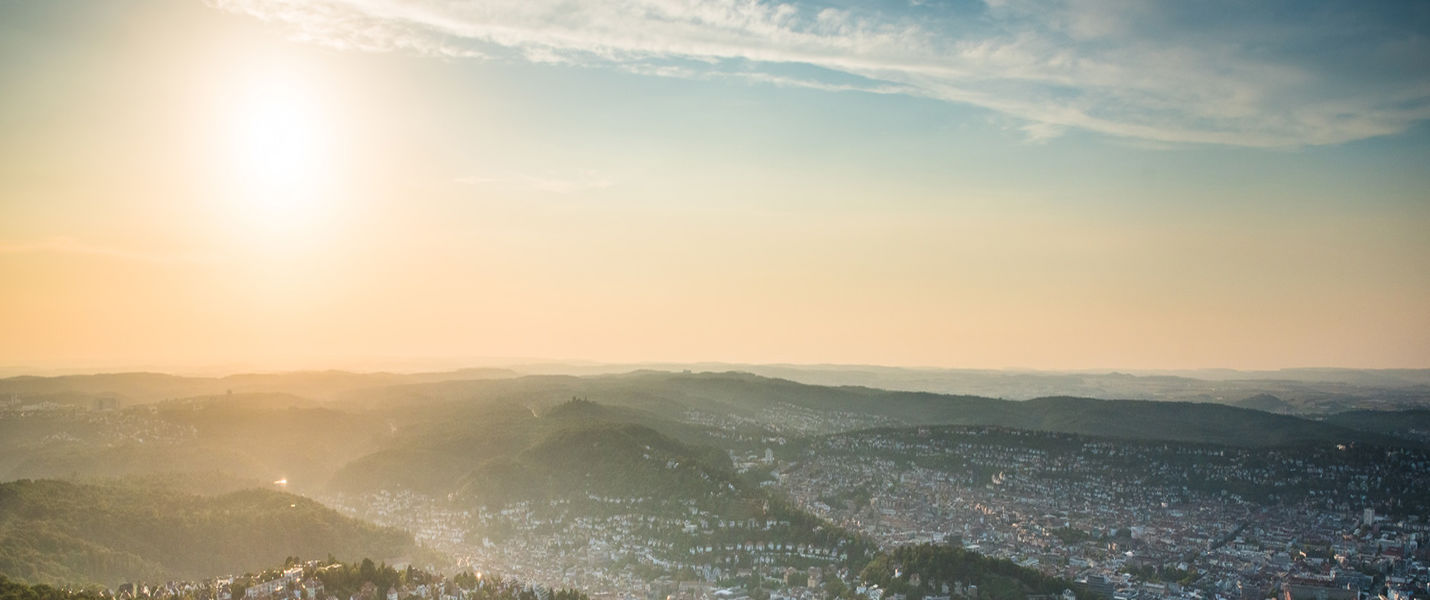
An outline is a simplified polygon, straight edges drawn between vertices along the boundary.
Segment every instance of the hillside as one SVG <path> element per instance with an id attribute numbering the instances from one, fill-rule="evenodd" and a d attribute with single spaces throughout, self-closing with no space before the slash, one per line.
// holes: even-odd
<path id="1" fill-rule="evenodd" d="M 734 473 L 726 454 L 714 448 L 689 446 L 641 425 L 629 424 L 595 424 L 569 427 L 555 432 L 515 457 L 515 467 L 522 470 L 526 479 L 556 495 L 578 491 L 600 495 L 711 497 L 733 490 Z M 465 488 L 477 497 L 482 497 L 484 470 L 478 470 Z"/>
<path id="2" fill-rule="evenodd" d="M 1276 446 L 1311 442 L 1386 441 L 1384 437 L 1302 418 L 1216 404 L 1177 402 L 1155 402 L 1057 397 L 1031 400 L 1021 404 L 1017 419 L 1003 423 L 968 423 L 982 425 L 996 425 L 1036 430 L 1131 439 L 1209 443 L 1239 446 Z"/>
<path id="3" fill-rule="evenodd" d="M 541 415 L 524 410 L 498 409 L 484 412 L 481 419 L 446 419 L 410 429 L 376 452 L 352 461 L 333 477 L 332 488 L 352 492 L 377 489 L 404 488 L 435 495 L 454 493 L 477 504 L 499 505 L 514 501 L 583 494 L 712 496 L 736 480 L 727 455 L 717 448 L 691 445 L 664 434 L 649 426 L 663 423 L 661 419 L 629 409 L 608 407 L 585 401 L 569 401 Z"/>
<path id="4" fill-rule="evenodd" d="M 541 413 L 510 407 L 483 411 L 479 418 L 445 420 L 408 428 L 394 437 L 385 448 L 349 463 L 332 479 L 343 505 L 384 504 L 396 499 L 448 517 L 469 542 L 459 550 L 490 568 L 519 573 L 535 564 L 550 565 L 561 552 L 578 554 L 609 569 L 632 569 L 643 577 L 675 576 L 692 577 L 692 569 L 716 566 L 727 571 L 723 576 L 707 570 L 707 576 L 732 585 L 739 570 L 753 566 L 752 547 L 782 548 L 769 564 L 799 568 L 835 565 L 860 568 L 874 548 L 869 541 L 817 518 L 760 485 L 750 473 L 738 473 L 725 449 L 687 443 L 638 422 L 664 423 L 663 419 L 628 408 L 615 408 L 581 400 L 570 400 Z M 603 549 L 596 555 L 585 554 L 587 547 Z"/>
<path id="5" fill-rule="evenodd" d="M 238 477 L 268 481 L 286 477 L 298 488 L 311 489 L 324 483 L 333 471 L 353 458 L 371 451 L 388 429 L 385 423 L 373 417 L 323 408 L 305 408 L 288 395 L 256 394 L 252 405 L 222 396 L 128 408 L 117 411 L 39 411 L 0 419 L 0 478 L 105 478 L 166 472 L 203 473 L 222 471 Z"/>
<path id="6" fill-rule="evenodd" d="M 1022 401 L 1009 401 L 983 397 L 879 390 L 870 388 L 816 386 L 740 373 L 695 373 L 640 372 L 623 375 L 580 378 L 552 376 L 407 386 L 368 391 L 361 401 L 366 405 L 382 405 L 381 394 L 402 405 L 404 411 L 470 410 L 519 402 L 530 410 L 541 410 L 578 395 L 608 406 L 633 408 L 668 422 L 696 422 L 753 436 L 761 432 L 782 435 L 822 434 L 879 426 L 922 425 L 987 425 L 1123 438 L 1261 446 L 1308 442 L 1385 441 L 1383 436 L 1314 420 L 1216 404 L 1053 397 Z"/>
<path id="7" fill-rule="evenodd" d="M 313 501 L 277 491 L 252 489 L 211 497 L 189 495 L 163 488 L 122 485 L 79 484 L 48 480 L 23 480 L 0 484 L 0 574 L 29 582 L 115 585 L 121 581 L 195 579 L 257 569 L 282 562 L 286 556 L 318 556 L 399 558 L 416 550 L 411 536 L 395 529 L 382 528 L 346 517 Z"/>
<path id="8" fill-rule="evenodd" d="M 1430 409 L 1398 411 L 1354 411 L 1339 413 L 1326 417 L 1324 421 L 1331 424 L 1361 431 L 1392 436 L 1402 439 L 1424 443 L 1430 443 Z"/>
<path id="9" fill-rule="evenodd" d="M 589 366 L 550 364 L 521 365 L 516 370 L 534 374 L 541 373 L 554 378 L 582 374 L 581 380 L 602 377 L 627 377 L 632 369 L 641 368 L 652 374 L 694 371 L 696 375 L 737 372 L 825 387 L 853 387 L 1021 400 L 1052 396 L 1070 396 L 1109 399 L 1210 402 L 1228 404 L 1259 394 L 1272 394 L 1288 404 L 1286 412 L 1297 414 L 1326 414 L 1353 409 L 1387 410 L 1423 406 L 1430 401 L 1430 370 L 1381 370 L 1307 369 L 1261 372 L 1223 370 L 1128 373 L 1112 372 L 1048 372 L 1005 370 L 920 369 L 854 365 L 664 364 L 625 366 L 614 365 Z"/>
<path id="10" fill-rule="evenodd" d="M 768 435 L 794 436 L 830 433 L 882 426 L 925 425 L 987 425 L 1123 438 L 1263 446 L 1305 442 L 1388 441 L 1382 435 L 1309 419 L 1211 403 L 1094 399 L 1059 396 L 1020 402 L 973 396 L 891 391 L 860 387 L 833 387 L 812 385 L 742 373 L 674 373 L 650 371 L 590 377 L 538 376 L 498 380 L 431 383 L 371 389 L 343 397 L 340 407 L 389 407 L 411 418 L 450 415 L 444 422 L 461 422 L 480 411 L 516 404 L 529 411 L 543 411 L 572 397 L 588 398 L 609 408 L 636 409 L 646 425 L 687 440 L 708 443 L 708 432 L 672 429 L 675 423 L 702 424 L 736 434 L 723 437 L 726 448 L 741 448 L 740 439 Z"/>
<path id="11" fill-rule="evenodd" d="M 539 376 L 497 379 L 454 379 L 357 388 L 335 392 L 332 400 L 319 403 L 303 395 L 276 391 L 190 396 L 116 410 L 53 409 L 0 411 L 0 478 L 103 478 L 162 472 L 201 473 L 220 471 L 242 478 L 264 482 L 286 477 L 296 489 L 318 493 L 331 481 L 335 492 L 397 487 L 450 494 L 478 469 L 503 470 L 523 460 L 519 455 L 557 430 L 577 424 L 603 423 L 639 425 L 691 447 L 714 447 L 746 456 L 762 454 L 774 441 L 877 427 L 937 425 L 993 426 L 1143 440 L 1194 442 L 1254 447 L 1323 442 L 1404 443 L 1415 435 L 1393 420 L 1374 426 L 1378 413 L 1315 420 L 1217 404 L 1052 397 L 1019 402 L 971 396 L 810 385 L 742 373 L 639 372 L 595 377 Z M 574 396 L 591 400 L 588 406 L 566 406 Z M 151 380 L 150 376 L 111 376 L 120 381 Z M 299 384 L 328 378 L 294 375 Z M 403 379 L 441 378 L 430 374 Z M 383 374 L 372 381 L 392 381 Z"/>
<path id="12" fill-rule="evenodd" d="M 1292 412 L 1294 408 L 1291 404 L 1272 394 L 1266 393 L 1260 393 L 1232 403 L 1233 406 L 1266 412 L 1283 413 L 1287 413 Z"/>

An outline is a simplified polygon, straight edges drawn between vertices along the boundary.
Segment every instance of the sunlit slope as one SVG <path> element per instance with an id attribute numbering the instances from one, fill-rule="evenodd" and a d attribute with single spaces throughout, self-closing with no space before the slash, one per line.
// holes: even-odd
<path id="1" fill-rule="evenodd" d="M 612 408 L 585 401 L 569 401 L 539 415 L 527 410 L 493 408 L 478 416 L 444 419 L 400 433 L 383 449 L 353 461 L 335 475 L 331 488 L 349 492 L 397 488 L 432 494 L 456 494 L 475 503 L 497 505 L 515 501 L 590 494 L 619 495 L 677 494 L 682 495 L 707 495 L 733 491 L 736 479 L 727 454 L 718 448 L 684 443 L 651 427 L 662 424 L 659 418 L 628 409 Z M 453 414 L 465 414 L 458 407 L 452 407 Z"/>
<path id="2" fill-rule="evenodd" d="M 308 402 L 278 394 L 235 394 L 168 402 L 113 411 L 43 411 L 0 418 L 0 476 L 5 479 L 58 477 L 99 478 L 169 472 L 221 472 L 266 482 L 286 477 L 297 487 L 313 487 L 325 481 L 337 467 L 371 450 L 390 428 L 377 417 L 313 406 Z"/>
<path id="3" fill-rule="evenodd" d="M 281 392 L 315 400 L 326 400 L 336 395 L 354 390 L 422 382 L 512 377 L 515 373 L 502 369 L 464 369 L 455 371 L 408 374 L 378 372 L 362 373 L 335 370 L 237 374 L 220 377 L 182 376 L 149 372 L 133 372 L 54 376 L 50 377 L 24 376 L 0 378 L 0 399 L 19 398 L 24 404 L 49 401 L 85 406 L 96 399 L 114 399 L 124 406 L 200 396 L 228 394 Z"/>
<path id="4" fill-rule="evenodd" d="M 48 480 L 0 483 L 0 574 L 32 582 L 117 585 L 121 581 L 195 579 L 261 568 L 282 562 L 286 556 L 355 558 L 364 556 L 397 559 L 415 550 L 409 534 L 349 518 L 306 498 L 270 490 L 250 489 L 212 497 L 189 495 L 161 486 L 109 484 L 90 485 Z"/>

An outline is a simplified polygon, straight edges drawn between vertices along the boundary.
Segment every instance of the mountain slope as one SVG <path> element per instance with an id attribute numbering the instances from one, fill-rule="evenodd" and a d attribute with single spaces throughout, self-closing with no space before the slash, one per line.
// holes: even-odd
<path id="1" fill-rule="evenodd" d="M 0 478 L 105 478 L 162 472 L 207 473 L 221 471 L 237 476 L 265 482 L 287 477 L 296 487 L 311 489 L 324 482 L 341 465 L 372 450 L 388 429 L 385 422 L 367 416 L 321 408 L 304 408 L 288 395 L 253 396 L 253 405 L 221 396 L 108 411 L 43 411 L 0 418 Z"/>
<path id="2" fill-rule="evenodd" d="M 464 419 L 455 416 L 466 412 L 454 407 L 451 417 L 411 428 L 380 450 L 352 461 L 334 475 L 332 488 L 349 492 L 402 488 L 440 496 L 456 492 L 476 503 L 498 505 L 511 501 L 579 493 L 648 494 L 686 490 L 707 494 L 735 479 L 727 454 L 713 447 L 690 445 L 654 429 L 663 424 L 678 430 L 684 427 L 632 409 L 608 407 L 585 401 L 569 401 L 541 415 L 511 407 L 490 409 Z"/>
<path id="3" fill-rule="evenodd" d="M 287 556 L 321 556 L 398 558 L 415 550 L 409 534 L 351 519 L 306 498 L 269 490 L 252 489 L 211 497 L 188 495 L 161 488 L 120 485 L 90 485 L 48 480 L 21 480 L 0 485 L 0 573 L 31 582 L 114 585 L 122 581 L 195 579 L 260 568 L 280 562 Z"/>
<path id="4" fill-rule="evenodd" d="M 1388 435 L 1407 440 L 1430 443 L 1430 409 L 1398 411 L 1352 411 L 1334 414 L 1324 418 L 1324 422 L 1361 431 Z"/>

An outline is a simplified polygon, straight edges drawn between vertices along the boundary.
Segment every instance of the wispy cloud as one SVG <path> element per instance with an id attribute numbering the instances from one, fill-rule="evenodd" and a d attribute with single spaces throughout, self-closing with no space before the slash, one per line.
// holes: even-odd
<path id="1" fill-rule="evenodd" d="M 661 76 L 700 78 L 730 77 L 824 89 L 906 94 L 981 107 L 1027 123 L 1021 128 L 1037 141 L 1071 128 L 1145 141 L 1275 147 L 1332 144 L 1402 132 L 1430 115 L 1429 12 L 1417 3 L 1305 2 L 1297 0 L 1185 2 L 1178 0 L 988 0 L 982 5 L 868 3 L 845 9 L 756 0 L 636 0 L 577 2 L 562 0 L 495 0 L 467 3 L 433 0 L 208 0 L 215 6 L 289 26 L 297 37 L 340 48 L 602 66 Z"/>
<path id="2" fill-rule="evenodd" d="M 210 262 L 214 257 L 184 253 L 164 253 L 145 251 L 88 243 L 69 237 L 52 237 L 45 240 L 12 242 L 0 242 L 0 255 L 12 254 L 60 254 L 90 256 L 115 260 L 161 264 L 188 264 Z"/>
<path id="3" fill-rule="evenodd" d="M 593 170 L 585 170 L 573 177 L 540 177 L 522 174 L 518 174 L 502 177 L 468 176 L 456 178 L 454 182 L 469 185 L 504 185 L 524 187 L 540 191 L 561 194 L 567 194 L 608 188 L 615 185 L 614 181 Z"/>

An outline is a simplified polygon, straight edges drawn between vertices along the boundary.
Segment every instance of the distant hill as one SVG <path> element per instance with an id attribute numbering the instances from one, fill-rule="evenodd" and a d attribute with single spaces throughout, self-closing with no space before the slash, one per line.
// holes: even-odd
<path id="1" fill-rule="evenodd" d="M 286 392 L 241 392 L 212 395 L 206 395 L 164 400 L 157 403 L 158 408 L 162 410 L 203 410 L 218 409 L 234 411 L 274 410 L 289 409 L 309 409 L 321 407 L 321 402 Z"/>
<path id="2" fill-rule="evenodd" d="M 451 493 L 478 469 L 507 469 L 529 461 L 521 455 L 556 431 L 590 423 L 639 425 L 692 448 L 715 447 L 744 455 L 759 454 L 779 440 L 879 427 L 934 425 L 995 426 L 1119 438 L 1259 446 L 1329 442 L 1403 443 L 1413 437 L 1389 428 L 1333 418 L 1317 420 L 1219 404 L 1051 397 L 1018 402 L 975 396 L 810 385 L 744 373 L 676 373 L 647 371 L 594 377 L 540 376 L 487 379 L 441 379 L 442 373 L 416 376 L 375 374 L 370 381 L 406 382 L 338 390 L 326 402 L 280 390 L 173 396 L 168 400 L 117 409 L 0 410 L 0 478 L 102 478 L 166 472 L 203 473 L 221 471 L 243 479 L 265 481 L 287 478 L 296 489 L 317 491 L 331 480 L 338 491 L 395 487 Z M 350 374 L 278 375 L 271 382 L 351 381 Z M 111 376 L 134 385 L 153 380 L 162 388 L 187 378 L 133 374 Z M 1255 401 L 1269 408 L 1275 400 L 1266 396 Z M 590 399 L 593 403 L 567 405 L 572 398 Z"/>
<path id="3" fill-rule="evenodd" d="M 0 379 L 0 401 L 16 397 L 22 402 L 53 401 L 79 405 L 97 398 L 112 398 L 127 406 L 175 399 L 229 394 L 282 392 L 317 400 L 326 400 L 345 391 L 407 383 L 511 377 L 518 375 L 506 369 L 464 369 L 457 371 L 409 374 L 387 373 L 356 373 L 344 371 L 303 371 L 272 373 L 238 374 L 221 377 L 196 377 L 144 372 L 68 375 L 49 377 L 19 376 Z"/>
<path id="4" fill-rule="evenodd" d="M 1266 393 L 1260 393 L 1232 403 L 1231 404 L 1236 407 L 1275 413 L 1288 413 L 1293 411 L 1294 407 L 1289 403 L 1274 395 Z"/>
<path id="5" fill-rule="evenodd" d="M 363 406 L 381 406 L 389 400 L 411 414 L 470 411 L 518 402 L 529 411 L 543 410 L 575 395 L 609 406 L 630 408 L 666 422 L 705 422 L 781 435 L 823 434 L 880 426 L 923 425 L 987 425 L 1121 438 L 1261 446 L 1309 442 L 1390 441 L 1383 436 L 1330 423 L 1219 404 L 1053 397 L 1022 401 L 916 392 L 897 392 L 860 387 L 831 387 L 810 385 L 742 373 L 695 373 L 637 372 L 632 374 L 590 377 L 549 376 L 402 386 L 365 392 L 360 401 Z M 443 419 L 458 424 L 463 419 Z"/>
<path id="6" fill-rule="evenodd" d="M 1361 431 L 1393 436 L 1398 438 L 1426 443 L 1430 443 L 1430 409 L 1399 411 L 1354 411 L 1339 413 L 1325 417 L 1324 422 Z"/>
<path id="7" fill-rule="evenodd" d="M 894 392 L 853 387 L 829 388 L 739 374 L 710 374 L 677 381 L 667 378 L 685 397 L 703 395 L 729 405 L 742 406 L 747 411 L 769 410 L 771 406 L 785 404 L 812 410 L 820 409 L 908 425 L 988 425 L 1119 438 L 1262 446 L 1321 441 L 1386 441 L 1380 436 L 1312 420 L 1216 404 L 1061 397 L 1048 397 L 1019 402 L 969 396 L 955 396 L 909 392 Z"/>
<path id="8" fill-rule="evenodd" d="M 163 488 L 119 485 L 90 485 L 48 480 L 23 480 L 0 485 L 0 574 L 28 582 L 115 585 L 123 581 L 194 579 L 259 569 L 282 562 L 286 556 L 318 556 L 399 558 L 416 550 L 410 534 L 353 520 L 304 497 L 263 489 L 252 489 L 211 497 L 192 496 Z"/>
<path id="9" fill-rule="evenodd" d="M 1124 373 L 1116 372 L 941 369 L 884 367 L 867 365 L 749 365 L 712 363 L 699 365 L 651 364 L 646 372 L 743 372 L 821 386 L 855 386 L 879 389 L 1015 399 L 1060 396 L 1168 401 L 1198 401 L 1232 404 L 1256 394 L 1272 394 L 1290 406 L 1283 412 L 1320 415 L 1351 410 L 1393 410 L 1430 407 L 1430 369 L 1372 370 L 1350 369 L 1292 369 L 1276 371 L 1207 370 Z M 391 399 L 391 391 L 425 393 L 436 389 L 421 389 L 422 384 L 516 378 L 519 371 L 549 378 L 585 379 L 617 376 L 642 366 L 545 364 L 530 364 L 504 368 L 478 368 L 426 373 L 360 373 L 344 371 L 308 371 L 238 374 L 222 377 L 188 377 L 142 372 L 45 377 L 23 376 L 0 378 L 0 402 L 16 396 L 26 402 L 46 401 L 82 405 L 99 398 L 115 398 L 124 406 L 195 396 L 260 392 L 284 392 L 320 401 L 362 397 Z"/>
<path id="10" fill-rule="evenodd" d="M 744 372 L 824 386 L 858 386 L 890 390 L 980 396 L 1022 400 L 1051 396 L 1229 403 L 1259 393 L 1270 393 L 1293 405 L 1295 414 L 1326 414 L 1355 409 L 1392 410 L 1430 406 L 1430 369 L 1291 369 L 1272 371 L 1242 371 L 1223 369 L 1120 372 L 1101 370 L 1060 371 L 917 368 L 840 364 L 816 365 L 710 363 L 691 364 L 651 363 L 638 365 L 531 364 L 514 367 L 525 373 L 604 375 L 628 372 L 638 368 L 668 371 Z"/>
<path id="11" fill-rule="evenodd" d="M 734 497 L 736 479 L 728 457 L 717 449 L 690 447 L 641 425 L 596 424 L 588 426 L 575 426 L 554 432 L 543 440 L 514 456 L 496 458 L 480 465 L 462 481 L 461 497 L 495 505 L 505 501 L 529 498 L 567 497 L 589 494 L 617 497 L 711 498 L 725 496 Z"/>
<path id="12" fill-rule="evenodd" d="M 887 391 L 868 388 L 814 386 L 742 373 L 676 373 L 645 371 L 626 374 L 585 377 L 557 376 L 532 376 L 500 380 L 446 382 L 392 386 L 387 388 L 360 390 L 343 396 L 335 406 L 368 409 L 387 408 L 413 414 L 431 410 L 472 411 L 516 404 L 535 412 L 545 411 L 574 397 L 588 398 L 606 407 L 636 409 L 646 418 L 657 418 L 666 423 L 717 423 L 792 434 L 823 433 L 886 424 L 923 422 L 940 409 L 952 408 L 948 399 L 957 399 L 967 405 L 976 405 L 981 412 L 996 411 L 1009 403 L 987 398 Z"/>

